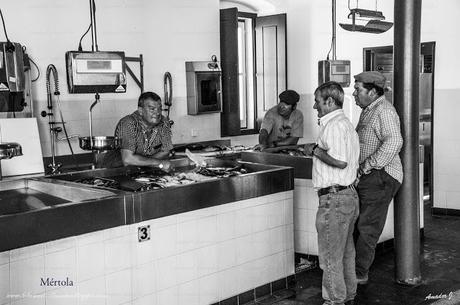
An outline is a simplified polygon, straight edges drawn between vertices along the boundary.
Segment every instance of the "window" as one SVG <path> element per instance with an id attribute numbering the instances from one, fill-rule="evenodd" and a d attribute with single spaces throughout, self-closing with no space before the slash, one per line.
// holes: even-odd
<path id="1" fill-rule="evenodd" d="M 254 76 L 254 30 L 252 18 L 245 18 L 240 17 L 238 20 L 238 75 L 239 93 L 240 125 L 240 130 L 253 130 L 255 126 L 255 117 Z"/>

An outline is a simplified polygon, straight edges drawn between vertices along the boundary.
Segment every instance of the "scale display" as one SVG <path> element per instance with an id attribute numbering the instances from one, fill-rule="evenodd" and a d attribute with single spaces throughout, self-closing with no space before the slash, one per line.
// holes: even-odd
<path id="1" fill-rule="evenodd" d="M 68 88 L 70 93 L 122 93 L 126 92 L 125 56 L 124 52 L 103 52 L 73 51 L 66 52 L 66 63 Z"/>

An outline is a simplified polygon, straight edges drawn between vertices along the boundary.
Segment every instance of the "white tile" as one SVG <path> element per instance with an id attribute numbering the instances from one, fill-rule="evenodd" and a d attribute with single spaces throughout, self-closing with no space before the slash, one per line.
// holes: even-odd
<path id="1" fill-rule="evenodd" d="M 235 216 L 236 220 L 235 225 L 235 235 L 238 236 L 242 236 L 247 235 L 252 233 L 253 221 L 254 223 L 258 220 L 254 219 L 255 216 L 253 214 L 253 209 L 249 208 L 244 208 L 246 209 L 242 209 L 235 211 Z"/>
<path id="2" fill-rule="evenodd" d="M 285 200 L 284 201 L 284 223 L 282 224 L 293 224 L 294 222 L 294 216 L 293 200 L 291 199 L 287 199 Z"/>
<path id="3" fill-rule="evenodd" d="M 46 291 L 46 305 L 59 305 L 63 304 L 68 305 L 76 305 L 78 304 L 78 300 L 77 287 L 75 286 L 69 286 L 67 287 L 63 287 L 49 291 Z"/>
<path id="4" fill-rule="evenodd" d="M 206 217 L 213 216 L 217 214 L 219 209 L 218 208 L 213 206 L 213 207 L 199 209 L 192 211 L 184 213 L 177 214 L 177 222 L 179 223 L 196 219 Z"/>
<path id="5" fill-rule="evenodd" d="M 104 244 L 102 243 L 93 243 L 77 247 L 77 277 L 79 282 L 85 281 L 92 278 L 98 277 L 104 274 L 105 259 Z"/>
<path id="6" fill-rule="evenodd" d="M 254 250 L 253 239 L 252 235 L 245 235 L 247 236 L 240 237 L 234 240 L 235 241 L 236 255 L 236 263 L 239 265 L 247 262 L 253 259 L 254 255 Z"/>
<path id="7" fill-rule="evenodd" d="M 197 256 L 198 250 L 191 250 L 193 251 L 188 251 L 177 255 L 176 261 L 176 265 L 177 283 L 182 283 L 190 281 L 197 278 L 198 270 L 198 258 Z"/>
<path id="8" fill-rule="evenodd" d="M 238 266 L 236 266 L 238 275 L 237 279 L 238 285 L 238 291 L 243 292 L 256 288 L 255 284 L 257 275 L 256 275 L 259 271 L 256 267 L 257 262 L 258 261 L 254 260 Z"/>
<path id="9" fill-rule="evenodd" d="M 285 226 L 285 238 L 284 236 L 286 243 L 286 249 L 294 249 L 294 226 L 293 224 L 289 224 Z"/>
<path id="10" fill-rule="evenodd" d="M 132 285 L 133 299 L 141 298 L 141 297 L 155 293 L 156 289 L 156 267 L 154 262 L 149 262 L 149 263 L 142 265 L 136 267 L 132 269 Z"/>
<path id="11" fill-rule="evenodd" d="M 316 233 L 316 224 L 315 226 L 316 219 L 316 211 L 308 210 L 307 211 L 305 220 L 306 222 L 306 230 L 307 232 Z"/>
<path id="12" fill-rule="evenodd" d="M 177 249 L 178 253 L 179 253 L 191 250 L 197 247 L 197 236 L 202 232 L 199 232 L 197 227 L 198 223 L 197 219 L 192 221 L 185 222 L 177 224 Z"/>
<path id="13" fill-rule="evenodd" d="M 257 287 L 265 284 L 269 282 L 270 282 L 270 274 L 272 266 L 270 265 L 271 261 L 270 262 L 270 257 L 264 257 L 264 258 L 254 261 L 254 281 L 253 283 L 254 287 Z"/>
<path id="14" fill-rule="evenodd" d="M 234 210 L 233 212 L 229 212 L 217 215 L 217 240 L 218 242 L 230 239 L 235 237 L 235 228 L 236 218 Z"/>
<path id="15" fill-rule="evenodd" d="M 305 187 L 297 187 L 297 185 L 294 191 L 294 207 L 300 209 L 306 209 L 307 207 L 307 188 Z"/>
<path id="16" fill-rule="evenodd" d="M 65 238 L 52 241 L 46 243 L 45 246 L 45 254 L 65 250 L 76 247 L 76 238 L 74 237 L 68 237 L 70 238 Z"/>
<path id="17" fill-rule="evenodd" d="M 45 295 L 43 294 L 39 294 L 41 295 L 28 295 L 22 299 L 16 301 L 10 304 L 19 305 L 45 305 Z"/>
<path id="18" fill-rule="evenodd" d="M 456 191 L 447 191 L 446 194 L 446 208 L 449 209 L 453 209 L 460 210 L 460 192 Z"/>
<path id="19" fill-rule="evenodd" d="M 44 256 L 39 256 L 18 261 L 11 262 L 10 267 L 10 292 L 15 295 L 22 294 L 30 294 L 34 295 L 43 294 L 45 291 L 45 287 L 41 285 L 41 280 L 44 276 Z"/>
<path id="20" fill-rule="evenodd" d="M 286 234 L 285 229 L 286 231 L 285 226 L 279 226 L 281 227 L 276 227 L 272 229 L 268 232 L 270 248 L 271 248 L 269 252 L 272 254 L 282 252 L 287 249 L 287 241 L 285 238 Z"/>
<path id="21" fill-rule="evenodd" d="M 218 281 L 218 275 L 219 274 L 215 273 L 199 278 L 199 297 L 200 295 L 199 302 L 201 304 L 211 304 L 215 303 L 219 301 L 218 286 L 219 288 Z"/>
<path id="22" fill-rule="evenodd" d="M 289 250 L 285 252 L 285 258 L 286 262 L 285 267 L 285 275 L 286 277 L 295 273 L 295 254 L 293 250 Z"/>
<path id="23" fill-rule="evenodd" d="M 241 201 L 237 201 L 239 202 L 234 202 L 223 204 L 220 205 L 216 207 L 217 209 L 217 214 L 221 214 L 231 212 L 237 210 L 241 208 Z"/>
<path id="24" fill-rule="evenodd" d="M 294 231 L 294 246 L 295 252 L 296 252 L 304 254 L 308 254 L 309 243 L 309 239 L 311 234 L 305 231 L 296 231 L 298 230 Z"/>
<path id="25" fill-rule="evenodd" d="M 107 297 L 106 292 L 106 281 L 104 275 L 99 277 L 95 278 L 85 281 L 79 282 L 78 285 L 78 291 L 79 305 L 106 305 L 106 301 Z"/>
<path id="26" fill-rule="evenodd" d="M 183 304 L 179 304 L 178 293 L 178 288 L 179 287 L 175 286 L 170 288 L 158 291 L 157 294 L 157 304 L 160 305 L 181 305 Z"/>
<path id="27" fill-rule="evenodd" d="M 314 189 L 309 189 L 307 192 L 307 199 L 306 197 L 307 203 L 307 209 L 315 211 L 318 209 L 319 203 L 319 199 L 317 193 Z"/>
<path id="28" fill-rule="evenodd" d="M 306 187 L 307 185 L 307 181 L 308 180 L 304 179 L 295 178 L 294 181 L 295 188 L 300 187 Z"/>
<path id="29" fill-rule="evenodd" d="M 303 231 L 307 231 L 308 229 L 308 224 L 307 215 L 309 212 L 309 210 L 301 209 L 296 209 L 292 212 L 294 213 L 293 218 L 294 216 L 294 227 L 296 230 Z"/>
<path id="30" fill-rule="evenodd" d="M 198 242 L 196 247 L 204 247 L 210 245 L 215 244 L 217 240 L 217 223 L 216 221 L 217 217 L 215 216 L 211 216 L 209 217 L 201 218 L 197 220 L 197 229 L 199 233 L 197 237 Z"/>
<path id="31" fill-rule="evenodd" d="M 40 244 L 39 244 L 20 248 L 11 250 L 10 253 L 10 262 L 12 262 L 29 258 L 33 257 L 42 256 L 44 255 L 44 247 L 45 249 L 44 243 Z"/>
<path id="32" fill-rule="evenodd" d="M 107 299 L 106 303 L 112 305 L 117 305 L 126 303 L 132 299 L 131 278 L 132 278 L 131 273 L 131 269 L 127 269 L 110 274 L 106 275 L 106 285 Z"/>
<path id="33" fill-rule="evenodd" d="M 7 304 L 12 299 L 7 297 L 10 292 L 10 276 L 9 271 L 10 267 L 9 264 L 3 264 L 5 265 L 0 265 L 0 304 Z"/>
<path id="34" fill-rule="evenodd" d="M 221 243 L 217 244 L 218 267 L 218 270 L 223 270 L 237 265 L 237 243 L 236 239 L 232 239 L 232 240 L 225 241 Z"/>
<path id="35" fill-rule="evenodd" d="M 267 210 L 268 214 L 267 216 L 268 218 L 268 228 L 272 228 L 284 225 L 285 221 L 285 209 L 284 205 L 285 203 L 285 199 L 280 201 L 268 204 Z"/>
<path id="36" fill-rule="evenodd" d="M 266 230 L 268 231 L 257 232 L 259 233 L 254 233 L 251 238 L 252 242 L 248 249 L 249 251 L 249 260 L 251 260 L 267 256 L 272 254 L 271 252 L 273 247 L 274 246 L 270 244 L 271 240 L 271 235 L 270 237 L 271 230 Z M 241 263 L 246 262 L 247 260 L 245 261 L 241 261 Z"/>
<path id="37" fill-rule="evenodd" d="M 317 233 L 308 233 L 308 245 L 307 254 L 316 255 L 318 255 L 318 238 Z"/>
<path id="38" fill-rule="evenodd" d="M 99 243 L 104 241 L 104 231 L 97 231 L 77 236 L 76 239 L 77 247 L 79 247 L 90 244 L 95 243 Z"/>
<path id="39" fill-rule="evenodd" d="M 209 246 L 197 249 L 197 273 L 198 277 L 202 277 L 202 276 L 217 272 L 218 270 L 218 246 L 214 244 L 214 245 Z"/>
<path id="40" fill-rule="evenodd" d="M 179 304 L 195 305 L 199 305 L 200 304 L 199 287 L 199 282 L 197 279 L 192 281 L 184 283 L 179 285 L 178 290 L 179 299 L 178 300 Z"/>
<path id="41" fill-rule="evenodd" d="M 131 240 L 130 236 L 124 236 L 104 241 L 105 250 L 104 248 L 105 256 L 105 273 L 108 274 L 116 271 L 125 269 L 131 267 Z"/>
<path id="42" fill-rule="evenodd" d="M 219 300 L 223 300 L 232 296 L 236 295 L 238 292 L 238 280 L 234 280 L 239 278 L 238 277 L 238 269 L 236 268 L 231 268 L 219 272 L 218 275 Z"/>
<path id="43" fill-rule="evenodd" d="M 143 265 L 147 263 L 155 260 L 157 256 L 157 249 L 158 247 L 152 239 L 140 242 L 138 240 L 137 231 L 136 234 L 131 236 L 133 240 L 131 244 L 132 250 L 132 265 L 135 266 Z"/>
<path id="44" fill-rule="evenodd" d="M 286 262 L 287 257 L 285 252 L 279 252 L 275 254 L 268 257 L 266 262 L 265 263 L 269 266 L 267 273 L 268 274 L 266 280 L 265 278 L 265 283 L 275 281 L 286 276 L 286 274 L 285 276 L 287 260 Z"/>
<path id="45" fill-rule="evenodd" d="M 134 300 L 133 300 L 132 304 L 135 305 L 154 305 L 158 304 L 157 301 L 157 295 L 155 294 L 149 294 L 151 295 L 147 295 Z"/>
<path id="46" fill-rule="evenodd" d="M 157 271 L 156 276 L 157 290 L 163 290 L 177 285 L 177 267 L 176 256 L 171 257 L 160 259 L 156 262 L 156 269 Z"/>
<path id="47" fill-rule="evenodd" d="M 267 202 L 274 202 L 283 200 L 287 197 L 286 196 L 285 192 L 281 192 L 277 193 L 271 194 L 267 196 Z"/>
<path id="48" fill-rule="evenodd" d="M 129 226 L 123 225 L 121 226 L 120 226 L 104 230 L 103 231 L 104 236 L 104 240 L 112 239 L 114 238 L 121 237 L 129 235 Z"/>
<path id="49" fill-rule="evenodd" d="M 0 266 L 4 264 L 8 264 L 10 259 L 10 255 L 9 251 L 3 251 L 5 252 L 0 252 Z"/>
<path id="50" fill-rule="evenodd" d="M 55 252 L 50 253 L 45 256 L 45 278 L 56 279 L 54 280 L 60 281 L 71 282 L 75 285 L 77 281 L 77 275 L 76 268 L 77 264 L 76 255 L 76 248 L 71 248 L 71 249 Z M 55 289 L 60 288 L 59 286 L 46 286 L 46 291 Z"/>

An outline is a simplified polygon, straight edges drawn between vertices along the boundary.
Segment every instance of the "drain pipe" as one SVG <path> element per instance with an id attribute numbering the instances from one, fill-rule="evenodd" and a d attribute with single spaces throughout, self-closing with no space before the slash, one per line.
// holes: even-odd
<path id="1" fill-rule="evenodd" d="M 420 36 L 421 14 L 421 0 L 412 1 L 395 1 L 394 6 L 395 21 L 394 29 L 394 105 L 401 119 L 402 132 L 404 143 L 401 153 L 401 158 L 404 170 L 404 180 L 394 201 L 395 261 L 395 278 L 397 283 L 405 285 L 415 285 L 421 282 L 420 261 L 420 234 L 419 185 L 419 78 Z"/>

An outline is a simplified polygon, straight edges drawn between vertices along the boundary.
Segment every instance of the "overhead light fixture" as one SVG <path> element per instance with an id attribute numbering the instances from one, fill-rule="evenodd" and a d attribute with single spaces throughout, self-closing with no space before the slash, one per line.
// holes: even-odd
<path id="1" fill-rule="evenodd" d="M 352 24 L 348 24 L 338 23 L 342 28 L 348 31 L 353 31 L 369 33 L 378 34 L 388 31 L 393 25 L 393 22 L 381 21 L 386 19 L 385 18 L 382 12 L 377 10 L 373 10 L 361 9 L 359 7 L 351 9 L 347 19 L 352 19 Z M 356 20 L 367 20 L 367 23 L 364 25 L 356 23 Z"/>

